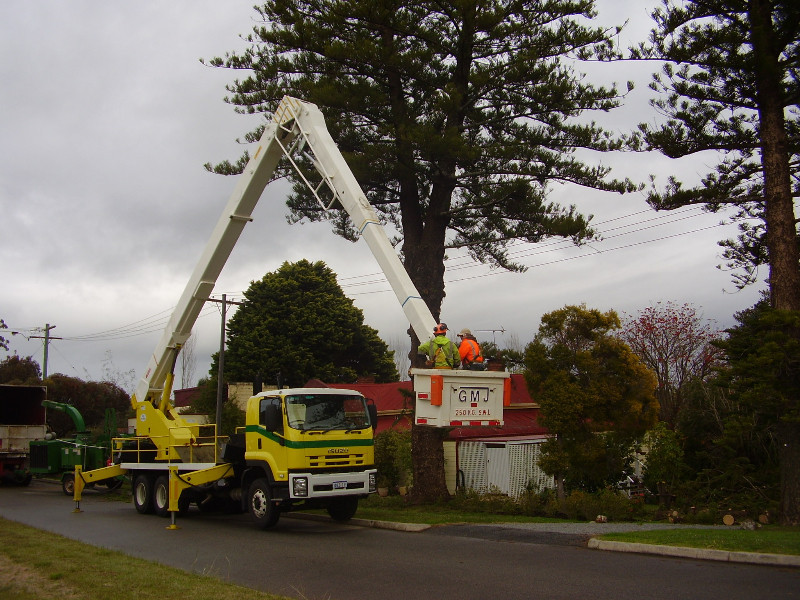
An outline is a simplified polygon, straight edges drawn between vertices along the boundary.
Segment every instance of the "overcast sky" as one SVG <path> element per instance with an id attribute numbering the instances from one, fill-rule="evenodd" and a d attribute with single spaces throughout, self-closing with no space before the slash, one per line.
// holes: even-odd
<path id="1" fill-rule="evenodd" d="M 245 47 L 238 35 L 249 32 L 255 16 L 251 0 L 142 0 L 128 3 L 82 0 L 16 0 L 5 4 L 0 43 L 0 200 L 2 204 L 0 318 L 21 335 L 11 336 L 10 352 L 43 360 L 42 327 L 53 324 L 47 371 L 88 379 L 133 372 L 127 390 L 139 379 L 236 180 L 206 173 L 203 163 L 237 158 L 243 149 L 234 141 L 257 124 L 258 116 L 239 116 L 222 100 L 235 73 L 203 66 L 198 61 Z M 494 339 L 499 345 L 532 340 L 542 314 L 573 303 L 633 315 L 656 301 L 689 302 L 720 327 L 731 326 L 733 313 L 753 305 L 762 286 L 737 293 L 728 274 L 716 268 L 722 262 L 716 241 L 736 235 L 735 225 L 720 225 L 725 215 L 709 215 L 694 209 L 659 214 L 649 209 L 642 194 L 611 195 L 569 186 L 553 186 L 551 198 L 594 215 L 593 221 L 604 240 L 579 248 L 557 240 L 536 245 L 520 244 L 513 255 L 529 269 L 523 274 L 505 273 L 472 263 L 459 252 L 448 255 L 443 319 L 455 330 L 470 326 L 480 339 Z M 351 243 L 335 236 L 327 224 L 285 224 L 285 183 L 269 186 L 222 274 L 214 293 L 239 299 L 249 283 L 278 268 L 283 261 L 322 260 L 338 275 L 342 287 L 387 342 L 404 339 L 407 323 L 365 242 Z M 637 80 L 637 87 L 620 110 L 595 116 L 598 122 L 617 131 L 628 131 L 642 120 L 658 120 L 647 105 L 650 65 L 615 64 L 591 71 L 597 82 Z M 692 182 L 714 162 L 705 156 L 672 162 L 655 154 L 591 157 L 614 167 L 614 175 L 644 181 L 650 172 L 663 179 L 672 173 Z M 622 42 L 646 38 L 652 0 L 604 0 L 599 3 L 603 23 L 630 19 Z M 207 304 L 196 327 L 195 378 L 206 375 L 211 355 L 219 345 L 220 317 L 217 305 Z"/>

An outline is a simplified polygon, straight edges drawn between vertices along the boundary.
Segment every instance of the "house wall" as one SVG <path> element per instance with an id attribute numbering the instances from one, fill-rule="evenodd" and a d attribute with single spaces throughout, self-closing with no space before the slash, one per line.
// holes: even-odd
<path id="1" fill-rule="evenodd" d="M 243 410 L 246 410 L 249 398 L 253 396 L 253 386 L 252 382 L 241 383 L 238 382 L 234 383 L 229 383 L 227 386 L 227 390 L 228 400 L 234 402 L 237 406 Z"/>

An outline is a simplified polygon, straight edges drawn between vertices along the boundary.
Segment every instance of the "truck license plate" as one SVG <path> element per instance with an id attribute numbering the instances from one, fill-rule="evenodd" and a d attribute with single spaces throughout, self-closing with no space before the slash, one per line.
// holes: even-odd
<path id="1" fill-rule="evenodd" d="M 345 481 L 337 481 L 333 482 L 333 489 L 347 489 L 347 482 Z"/>

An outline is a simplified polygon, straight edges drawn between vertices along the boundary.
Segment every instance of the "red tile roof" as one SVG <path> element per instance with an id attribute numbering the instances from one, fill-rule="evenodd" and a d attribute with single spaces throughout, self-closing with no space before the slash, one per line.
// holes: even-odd
<path id="1" fill-rule="evenodd" d="M 375 403 L 379 413 L 378 433 L 390 428 L 403 429 L 410 428 L 415 399 L 411 381 L 384 383 L 362 382 L 346 384 L 329 384 L 313 378 L 304 387 L 326 387 L 340 389 L 352 389 L 360 392 Z M 453 428 L 448 435 L 450 439 L 476 438 L 502 436 L 526 436 L 547 434 L 547 430 L 538 423 L 539 409 L 530 396 L 524 377 L 520 374 L 511 374 L 511 406 L 504 410 L 504 427 L 463 427 Z M 189 388 L 175 391 L 176 407 L 191 403 L 192 396 L 199 395 L 200 388 Z"/>
<path id="2" fill-rule="evenodd" d="M 547 430 L 538 423 L 539 406 L 534 404 L 523 376 L 519 374 L 511 374 L 511 406 L 504 410 L 504 427 L 461 427 L 452 429 L 449 435 L 450 439 L 457 439 L 496 436 L 518 436 L 547 434 Z M 407 410 L 409 416 L 414 406 L 412 382 L 372 383 L 328 384 L 318 380 L 310 380 L 305 387 L 327 387 L 341 389 L 351 389 L 361 392 L 365 397 L 374 401 L 379 413 L 378 432 L 391 428 L 408 429 L 411 425 L 411 418 L 404 415 Z"/>
<path id="3" fill-rule="evenodd" d="M 308 381 L 304 387 L 326 387 L 340 389 L 352 389 L 360 392 L 366 397 L 375 401 L 379 411 L 386 410 L 396 410 L 413 405 L 414 400 L 412 382 L 408 381 L 385 383 L 326 383 L 317 379 L 313 379 Z M 522 374 L 511 374 L 511 405 L 529 404 L 533 402 Z M 412 404 L 409 405 L 405 398 L 409 399 Z M 402 391 L 408 392 L 408 397 Z"/>
<path id="4" fill-rule="evenodd" d="M 403 381 L 405 382 L 377 383 L 327 384 L 318 387 L 327 387 L 339 389 L 351 389 L 362 393 L 365 397 L 374 401 L 379 411 L 393 411 L 407 409 L 413 409 L 415 400 L 411 381 Z M 309 385 L 310 381 L 306 387 L 317 387 Z"/>

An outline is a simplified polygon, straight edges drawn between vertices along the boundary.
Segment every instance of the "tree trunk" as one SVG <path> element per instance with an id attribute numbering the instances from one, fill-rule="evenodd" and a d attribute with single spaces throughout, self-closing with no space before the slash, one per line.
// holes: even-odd
<path id="1" fill-rule="evenodd" d="M 439 205 L 439 210 L 429 209 L 426 223 L 410 218 L 414 210 L 403 210 L 405 267 L 414 284 L 437 322 L 444 296 L 444 261 L 445 235 L 448 221 L 447 210 L 452 188 L 446 198 L 442 194 L 431 205 Z M 412 425 L 412 456 L 414 471 L 414 483 L 411 494 L 411 502 L 431 502 L 449 498 L 444 469 L 444 455 L 442 442 L 445 437 L 443 430 L 429 427 L 419 427 Z M 420 332 L 421 340 L 411 331 L 412 351 L 412 366 L 423 367 L 425 358 L 415 353 L 420 341 L 426 341 L 434 332 Z"/>
<path id="2" fill-rule="evenodd" d="M 566 499 L 566 494 L 564 484 L 564 474 L 560 472 L 555 475 L 556 481 L 556 495 L 559 505 L 563 504 Z"/>
<path id="3" fill-rule="evenodd" d="M 772 23 L 773 3 L 767 0 L 750 0 L 748 6 L 756 64 L 756 94 L 758 107 L 764 180 L 766 239 L 769 258 L 769 281 L 771 305 L 778 310 L 800 311 L 800 257 L 798 250 L 789 161 L 789 148 L 786 130 L 779 52 L 775 47 L 776 35 Z M 780 522 L 795 525 L 800 524 L 800 425 L 785 422 L 779 424 L 778 438 L 781 481 Z M 792 398 L 791 403 L 796 410 L 800 404 L 800 398 Z M 800 337 L 800 331 L 794 331 L 794 337 Z"/>
<path id="4" fill-rule="evenodd" d="M 412 425 L 412 456 L 414 471 L 414 483 L 412 490 L 411 501 L 415 503 L 432 503 L 450 498 L 444 475 L 444 461 L 443 442 L 448 432 L 444 429 Z"/>
<path id="5" fill-rule="evenodd" d="M 798 250 L 789 161 L 789 149 L 784 115 L 781 70 L 773 41 L 775 37 L 771 21 L 772 3 L 765 0 L 750 0 L 749 16 L 751 22 L 754 52 L 756 57 L 756 92 L 759 117 L 762 167 L 764 176 L 764 192 L 766 235 L 770 270 L 769 280 L 771 304 L 774 308 L 784 310 L 800 310 L 800 257 Z"/>
<path id="6" fill-rule="evenodd" d="M 777 439 L 779 446 L 780 475 L 781 481 L 780 491 L 779 520 L 782 525 L 789 525 L 796 526 L 800 525 L 800 504 L 798 500 L 800 496 L 800 458 L 800 423 L 782 422 L 777 429 Z"/>
<path id="7" fill-rule="evenodd" d="M 410 499 L 412 503 L 431 503 L 449 498 L 445 475 L 443 441 L 446 437 L 446 430 L 412 424 L 412 447 L 413 481 Z M 414 331 L 409 327 L 409 332 L 412 346 L 410 355 L 412 367 L 423 367 L 425 358 L 416 353 L 420 341 Z"/>

